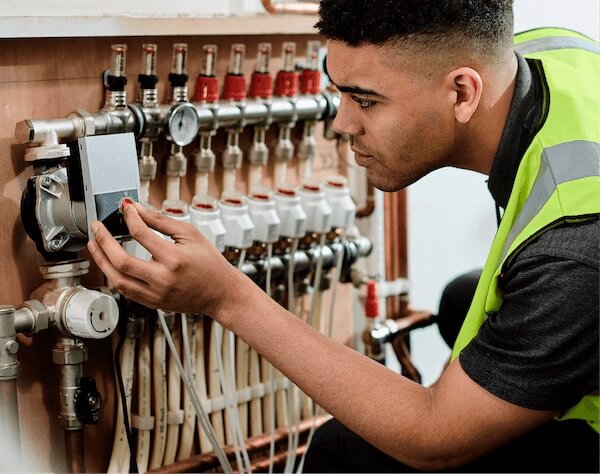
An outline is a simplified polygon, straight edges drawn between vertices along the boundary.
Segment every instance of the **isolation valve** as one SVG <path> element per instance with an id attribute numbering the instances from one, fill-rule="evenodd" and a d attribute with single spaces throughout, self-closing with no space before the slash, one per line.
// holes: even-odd
<path id="1" fill-rule="evenodd" d="M 202 59 L 201 71 L 196 80 L 196 86 L 194 100 L 198 102 L 209 103 L 215 103 L 218 99 L 219 80 L 215 73 L 217 56 L 217 46 L 212 44 L 203 46 L 204 55 Z"/>
<path id="2" fill-rule="evenodd" d="M 100 339 L 108 337 L 115 329 L 117 325 L 119 316 L 119 310 L 116 301 L 110 296 L 101 292 L 80 287 L 75 287 L 66 291 L 64 303 L 61 307 L 62 309 L 59 315 L 60 321 L 65 331 L 74 336 L 82 338 Z"/>
<path id="3" fill-rule="evenodd" d="M 302 94 L 318 94 L 320 91 L 320 82 L 321 80 L 318 61 L 320 48 L 321 48 L 321 42 L 317 40 L 308 41 L 307 46 L 307 61 L 300 75 L 299 82 L 300 80 L 300 90 Z"/>

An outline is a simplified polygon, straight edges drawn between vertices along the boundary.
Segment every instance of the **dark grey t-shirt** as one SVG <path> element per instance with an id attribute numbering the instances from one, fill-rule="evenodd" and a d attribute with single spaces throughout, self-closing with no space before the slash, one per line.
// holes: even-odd
<path id="1" fill-rule="evenodd" d="M 478 334 L 459 356 L 461 366 L 474 381 L 495 395 L 516 405 L 539 410 L 563 410 L 569 408 L 584 395 L 599 390 L 599 294 L 600 224 L 597 220 L 573 225 L 563 225 L 545 232 L 521 251 L 504 271 L 500 281 L 500 288 L 503 293 L 503 303 L 499 311 L 486 319 Z M 519 162 L 544 117 L 541 98 L 542 81 L 534 64 L 518 56 L 519 69 L 510 113 L 487 185 L 500 208 L 505 207 L 511 191 Z"/>

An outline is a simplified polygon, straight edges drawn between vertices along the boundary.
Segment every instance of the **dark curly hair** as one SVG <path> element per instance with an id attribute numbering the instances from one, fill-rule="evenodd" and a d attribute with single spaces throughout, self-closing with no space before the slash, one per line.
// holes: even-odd
<path id="1" fill-rule="evenodd" d="M 438 47 L 442 46 L 471 47 L 485 53 L 494 53 L 512 44 L 513 21 L 512 0 L 320 0 L 320 19 L 315 26 L 326 39 L 342 41 L 352 46 L 358 46 L 366 44 L 383 45 L 397 43 L 416 43 L 422 46 Z"/>

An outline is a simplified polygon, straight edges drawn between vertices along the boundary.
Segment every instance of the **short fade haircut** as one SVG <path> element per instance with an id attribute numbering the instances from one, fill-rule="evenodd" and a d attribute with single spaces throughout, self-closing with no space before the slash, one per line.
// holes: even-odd
<path id="1" fill-rule="evenodd" d="M 512 47 L 513 21 L 513 0 L 320 0 L 320 19 L 315 26 L 326 39 L 340 41 L 355 47 L 369 44 L 383 46 L 391 44 L 408 45 L 412 44 L 427 48 L 462 48 L 490 57 L 496 56 Z"/>

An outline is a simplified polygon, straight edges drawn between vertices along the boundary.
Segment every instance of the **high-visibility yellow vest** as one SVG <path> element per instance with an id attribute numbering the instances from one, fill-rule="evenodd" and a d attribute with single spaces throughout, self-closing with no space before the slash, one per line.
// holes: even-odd
<path id="1" fill-rule="evenodd" d="M 558 225 L 597 217 L 600 211 L 600 51 L 597 43 L 583 35 L 569 30 L 554 28 L 546 28 L 528 31 L 515 36 L 515 49 L 525 57 L 535 59 L 545 82 L 543 104 L 548 116 L 526 151 L 520 163 L 510 198 L 484 267 L 471 305 L 453 349 L 452 359 L 456 358 L 474 337 L 488 315 L 498 311 L 502 303 L 502 293 L 498 287 L 499 277 L 517 254 L 525 245 L 545 231 Z M 596 431 L 600 432 L 600 397 L 596 394 L 586 396 L 556 419 L 579 419 L 587 421 Z"/>

